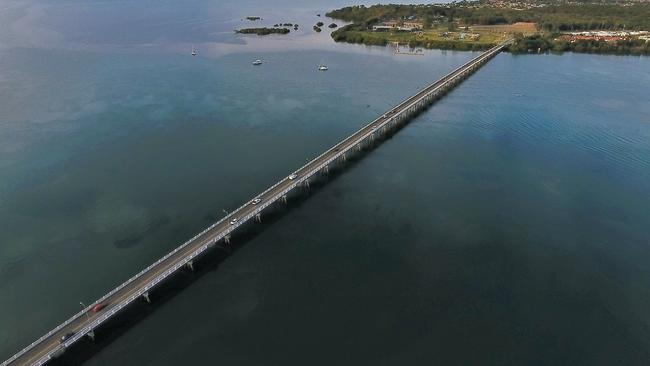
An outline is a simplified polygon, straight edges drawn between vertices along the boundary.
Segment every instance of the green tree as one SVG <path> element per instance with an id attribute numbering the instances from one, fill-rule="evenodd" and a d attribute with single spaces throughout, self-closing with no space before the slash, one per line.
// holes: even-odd
<path id="1" fill-rule="evenodd" d="M 432 17 L 429 15 L 427 15 L 422 18 L 422 23 L 423 29 L 431 29 L 433 21 Z"/>

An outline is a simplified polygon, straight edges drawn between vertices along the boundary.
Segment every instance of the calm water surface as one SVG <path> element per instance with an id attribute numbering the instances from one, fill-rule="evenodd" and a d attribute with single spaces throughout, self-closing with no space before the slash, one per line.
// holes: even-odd
<path id="1" fill-rule="evenodd" d="M 323 364 L 647 365 L 650 360 L 650 59 L 569 54 L 524 56 L 500 55 L 432 108 L 370 154 L 291 208 L 213 271 L 208 272 L 103 349 L 88 364 L 176 365 L 212 360 L 231 365 Z M 347 3 L 318 1 L 282 3 L 198 1 L 181 5 L 170 1 L 0 1 L 0 360 L 7 357 L 80 309 L 79 300 L 89 303 L 281 177 L 426 84 L 473 57 L 473 53 L 430 51 L 423 57 L 394 56 L 389 49 L 332 43 L 328 34 L 310 32 L 318 13 Z M 247 15 L 263 15 L 263 24 L 298 21 L 302 29 L 287 36 L 245 37 L 231 33 Z M 314 70 L 322 62 L 331 68 L 324 74 Z M 258 57 L 266 62 L 259 68 L 249 63 Z M 193 43 L 200 56 L 188 56 Z"/>

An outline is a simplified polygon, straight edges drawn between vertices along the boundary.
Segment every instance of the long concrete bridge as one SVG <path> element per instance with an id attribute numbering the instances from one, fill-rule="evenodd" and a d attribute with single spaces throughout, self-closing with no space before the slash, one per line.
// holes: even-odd
<path id="1" fill-rule="evenodd" d="M 287 196 L 292 190 L 309 185 L 310 181 L 316 174 L 327 173 L 330 167 L 339 162 L 344 162 L 347 158 L 378 138 L 399 128 L 413 117 L 478 69 L 502 50 L 510 42 L 506 42 L 492 48 L 449 73 L 421 90 L 349 136 L 270 187 L 138 273 L 90 305 L 38 339 L 4 362 L 1 366 L 16 365 L 43 365 L 53 358 L 59 356 L 68 348 L 84 337 L 94 338 L 94 331 L 109 319 L 116 316 L 131 303 L 139 299 L 150 301 L 149 292 L 181 268 L 186 267 L 193 268 L 193 261 L 203 253 L 218 245 L 229 246 L 231 234 L 244 224 L 252 220 L 260 221 L 262 214 L 267 207 L 279 201 L 286 202 Z M 97 305 L 104 306 L 100 311 L 92 311 Z"/>

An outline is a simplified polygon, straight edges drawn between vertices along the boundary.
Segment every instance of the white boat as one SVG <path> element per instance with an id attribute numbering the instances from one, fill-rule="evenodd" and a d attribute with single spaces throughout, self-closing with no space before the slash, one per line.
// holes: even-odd
<path id="1" fill-rule="evenodd" d="M 326 65 L 322 64 L 318 66 L 318 70 L 320 71 L 324 71 L 328 70 L 328 67 Z"/>
<path id="2" fill-rule="evenodd" d="M 258 60 L 260 59 L 253 61 L 252 64 L 255 65 L 261 65 L 263 63 L 262 60 Z"/>
<path id="3" fill-rule="evenodd" d="M 191 54 L 192 56 L 196 56 L 197 54 L 197 52 L 195 48 L 194 49 L 194 45 L 192 45 L 192 49 Z"/>

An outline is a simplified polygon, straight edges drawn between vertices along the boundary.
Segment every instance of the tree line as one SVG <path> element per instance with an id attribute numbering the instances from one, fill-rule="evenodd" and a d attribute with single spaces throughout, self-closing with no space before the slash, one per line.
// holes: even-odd
<path id="1" fill-rule="evenodd" d="M 330 17 L 369 26 L 387 19 L 404 19 L 413 16 L 422 21 L 425 27 L 429 27 L 434 21 L 457 21 L 465 25 L 489 25 L 512 24 L 518 22 L 535 22 L 542 31 L 565 31 L 598 29 L 609 30 L 650 30 L 650 2 L 621 5 L 613 4 L 548 4 L 547 6 L 521 10 L 505 8 L 497 8 L 488 6 L 470 7 L 463 4 L 448 7 L 440 5 L 374 5 L 369 7 L 362 5 L 345 7 L 325 14 Z"/>
<path id="2" fill-rule="evenodd" d="M 535 53 L 554 52 L 558 53 L 565 52 L 589 53 L 604 54 L 633 55 L 650 55 L 650 43 L 643 40 L 634 39 L 609 42 L 602 40 L 588 40 L 580 39 L 572 42 L 561 38 L 556 34 L 538 34 L 531 36 L 525 37 L 521 35 L 517 35 L 513 44 L 507 49 L 513 53 Z"/>

